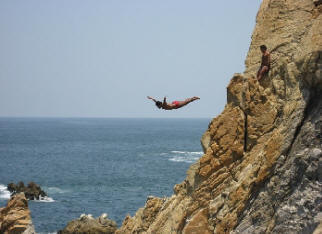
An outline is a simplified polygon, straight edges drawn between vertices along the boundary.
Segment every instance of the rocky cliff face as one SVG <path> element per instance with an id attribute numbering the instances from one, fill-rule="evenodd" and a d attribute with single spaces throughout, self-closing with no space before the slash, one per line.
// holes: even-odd
<path id="1" fill-rule="evenodd" d="M 26 234 L 35 234 L 34 228 L 32 224 L 30 213 L 28 206 L 28 202 L 24 194 L 25 193 L 20 193 L 11 197 L 6 207 L 0 209 L 0 234 L 17 234 L 21 233 Z"/>
<path id="2" fill-rule="evenodd" d="M 212 120 L 202 139 L 202 143 L 205 153 L 188 171 L 186 180 L 174 187 L 174 195 L 168 198 L 149 197 L 144 208 L 139 209 L 134 217 L 127 216 L 117 233 L 283 233 L 312 233 L 322 221 L 322 75 L 322 2 L 314 0 L 263 0 L 257 16 L 257 23 L 253 33 L 251 45 L 246 60 L 246 73 L 234 75 L 227 89 L 227 104 L 222 114 Z M 272 54 L 272 67 L 268 75 L 259 82 L 253 78 L 260 64 L 261 55 L 258 46 L 265 43 Z"/>

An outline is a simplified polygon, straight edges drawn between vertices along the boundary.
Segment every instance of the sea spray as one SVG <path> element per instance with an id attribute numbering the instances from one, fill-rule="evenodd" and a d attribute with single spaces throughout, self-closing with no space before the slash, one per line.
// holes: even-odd
<path id="1" fill-rule="evenodd" d="M 167 160 L 174 162 L 178 162 L 193 163 L 197 161 L 203 154 L 203 152 L 185 151 L 172 151 L 169 153 L 163 153 L 160 155 L 168 155 L 169 157 L 169 159 Z"/>
<path id="2" fill-rule="evenodd" d="M 10 199 L 10 193 L 7 188 L 8 187 L 2 184 L 0 184 L 0 199 L 4 199 L 5 200 Z"/>

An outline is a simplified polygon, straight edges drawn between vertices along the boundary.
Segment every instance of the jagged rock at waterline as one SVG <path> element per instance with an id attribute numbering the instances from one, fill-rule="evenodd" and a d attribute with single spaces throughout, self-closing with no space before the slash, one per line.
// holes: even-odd
<path id="1" fill-rule="evenodd" d="M 23 182 L 20 182 L 16 184 L 12 183 L 8 184 L 7 188 L 12 195 L 23 192 L 28 200 L 39 200 L 39 199 L 47 196 L 47 195 L 40 187 L 40 186 L 33 182 L 30 182 L 26 187 Z"/>
<path id="2" fill-rule="evenodd" d="M 0 208 L 0 234 L 17 234 L 21 233 L 28 234 L 35 234 L 34 228 L 32 224 L 30 213 L 28 206 L 28 202 L 24 194 L 25 193 L 20 193 L 11 197 L 6 207 Z"/>
<path id="3" fill-rule="evenodd" d="M 59 231 L 58 234 L 72 234 L 76 233 L 91 234 L 112 234 L 116 232 L 117 226 L 115 222 L 107 218 L 107 214 L 103 214 L 99 217 L 95 219 L 90 214 L 88 215 L 82 214 L 79 219 L 74 220 L 68 223 L 66 227 L 62 230 Z"/>
<path id="4" fill-rule="evenodd" d="M 205 154 L 188 170 L 186 180 L 174 187 L 174 194 L 168 198 L 158 198 L 148 199 L 145 206 L 137 211 L 133 217 L 127 216 L 117 233 L 290 233 L 312 233 L 321 231 L 322 213 L 322 93 L 322 8 L 321 1 L 305 0 L 263 0 L 257 16 L 251 44 L 246 60 L 246 71 L 242 74 L 235 74 L 227 87 L 227 103 L 223 112 L 212 120 L 201 141 Z M 261 58 L 259 46 L 264 43 L 271 52 L 272 62 L 270 71 L 259 83 L 255 77 Z"/>

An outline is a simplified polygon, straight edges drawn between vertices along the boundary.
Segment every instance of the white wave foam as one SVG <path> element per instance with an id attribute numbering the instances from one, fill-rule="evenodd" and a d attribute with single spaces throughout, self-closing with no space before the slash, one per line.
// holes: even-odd
<path id="1" fill-rule="evenodd" d="M 171 158 L 170 157 L 169 161 L 180 162 L 192 163 L 198 160 L 200 158 L 198 157 L 189 157 L 175 156 Z"/>
<path id="2" fill-rule="evenodd" d="M 10 193 L 7 189 L 7 186 L 0 184 L 0 199 L 10 199 Z"/>
<path id="3" fill-rule="evenodd" d="M 36 199 L 32 201 L 39 202 L 47 202 L 47 203 L 51 202 L 55 202 L 55 200 L 53 198 L 45 196 L 45 197 L 40 196 L 38 201 L 37 199 L 36 201 Z"/>
<path id="4" fill-rule="evenodd" d="M 11 195 L 9 191 L 7 190 L 7 186 L 0 184 L 0 199 L 10 199 L 10 195 Z M 46 197 L 42 197 L 40 196 L 39 200 L 34 200 L 32 201 L 41 202 L 55 202 L 55 200 L 53 198 L 45 196 Z"/>
<path id="5" fill-rule="evenodd" d="M 171 158 L 169 158 L 169 161 L 178 162 L 180 162 L 193 163 L 199 159 L 202 154 L 203 156 L 203 152 L 199 152 L 181 151 L 171 151 Z"/>
<path id="6" fill-rule="evenodd" d="M 58 193 L 60 194 L 69 192 L 68 190 L 64 190 L 57 187 L 47 187 L 49 188 L 44 188 L 45 191 L 48 191 L 48 193 L 53 194 Z"/>
<path id="7" fill-rule="evenodd" d="M 183 151 L 171 151 L 171 153 L 178 154 L 194 155 L 201 155 L 204 153 L 202 152 L 197 152 Z"/>
<path id="8" fill-rule="evenodd" d="M 47 232 L 49 233 L 45 232 L 40 232 L 37 234 L 57 234 L 57 232 Z"/>

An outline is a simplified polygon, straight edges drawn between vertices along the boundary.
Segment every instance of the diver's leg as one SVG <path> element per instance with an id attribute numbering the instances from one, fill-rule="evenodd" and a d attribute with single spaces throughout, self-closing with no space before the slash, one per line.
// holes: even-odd
<path id="1" fill-rule="evenodd" d="M 201 98 L 195 96 L 195 97 L 185 99 L 184 101 L 179 101 L 179 107 L 182 107 L 190 103 L 191 102 L 192 102 Z"/>
<path id="2" fill-rule="evenodd" d="M 259 81 L 263 76 L 268 70 L 268 67 L 267 66 L 263 66 L 260 70 L 258 75 L 257 78 Z"/>

